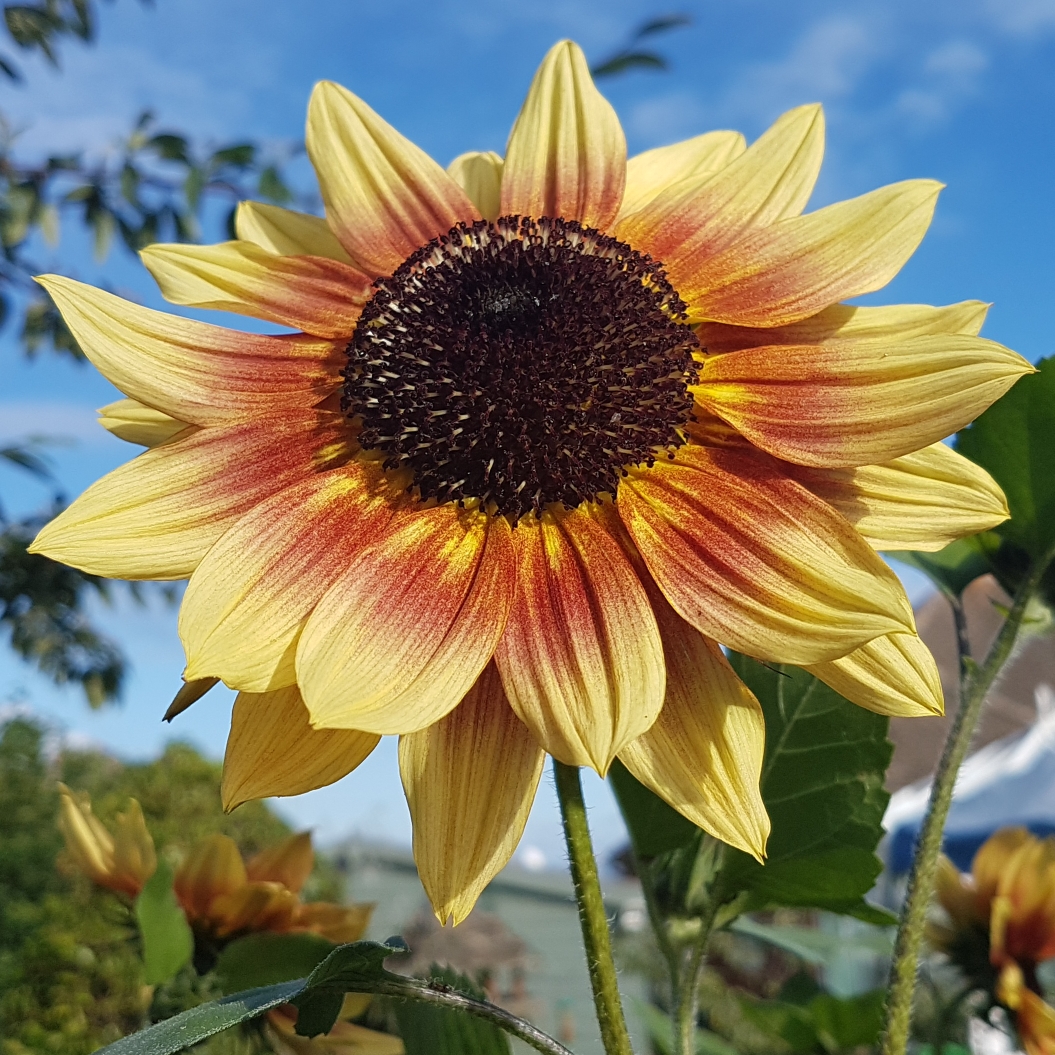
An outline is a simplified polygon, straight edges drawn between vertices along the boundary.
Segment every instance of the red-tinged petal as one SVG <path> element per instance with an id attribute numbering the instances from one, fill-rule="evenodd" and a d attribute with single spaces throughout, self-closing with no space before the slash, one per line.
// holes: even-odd
<path id="1" fill-rule="evenodd" d="M 618 757 L 635 777 L 699 827 L 762 861 L 771 825 L 759 790 L 765 743 L 765 721 L 757 699 L 736 675 L 718 646 L 679 617 L 661 596 L 653 602 L 662 637 L 667 674 L 667 692 L 660 715 L 649 731 L 625 747 Z"/>
<path id="2" fill-rule="evenodd" d="M 228 812 L 247 801 L 269 797 L 298 795 L 336 782 L 352 771 L 370 754 L 380 741 L 380 736 L 352 730 L 316 730 L 310 726 L 308 712 L 295 685 L 264 694 L 240 693 L 235 702 L 224 761 L 221 794 L 223 808 Z"/>
<path id="3" fill-rule="evenodd" d="M 915 304 L 866 307 L 837 304 L 797 322 L 783 326 L 763 328 L 731 325 L 705 321 L 696 329 L 700 344 L 708 354 L 721 354 L 745 348 L 780 345 L 813 345 L 827 342 L 866 339 L 909 339 L 924 336 L 956 334 L 977 336 L 985 320 L 989 305 L 978 301 L 966 301 L 942 307 Z"/>
<path id="4" fill-rule="evenodd" d="M 297 678 L 315 728 L 354 728 L 381 734 L 414 732 L 442 719 L 464 697 L 490 659 L 504 627 L 514 588 L 515 565 L 508 521 L 448 504 L 396 519 L 381 540 L 355 558 L 314 609 L 302 632 L 296 655 Z"/>
<path id="5" fill-rule="evenodd" d="M 87 358 L 120 390 L 132 398 L 183 421 L 198 425 L 226 424 L 313 406 L 338 386 L 344 343 L 297 335 L 269 336 L 238 332 L 144 308 L 93 287 L 61 276 L 49 275 L 36 279 L 47 289 Z"/>
<path id="6" fill-rule="evenodd" d="M 278 883 L 293 893 L 299 893 L 314 868 L 314 854 L 310 832 L 299 832 L 258 852 L 246 863 L 248 881 Z"/>
<path id="7" fill-rule="evenodd" d="M 887 462 L 929 446 L 973 420 L 1033 367 L 1016 353 L 990 340 L 962 335 L 934 335 L 911 339 L 855 340 L 818 345 L 784 345 L 745 349 L 707 359 L 694 392 L 700 405 L 727 421 L 758 447 L 790 462 L 821 467 L 857 466 Z"/>
<path id="8" fill-rule="evenodd" d="M 567 764 L 591 766 L 603 776 L 620 749 L 649 729 L 662 706 L 665 681 L 662 645 L 648 596 L 617 540 L 586 512 L 578 510 L 523 517 L 514 533 L 517 556 L 517 593 L 496 657 L 506 693 L 515 712 L 548 752 Z"/>
<path id="9" fill-rule="evenodd" d="M 148 451 L 96 482 L 39 533 L 30 549 L 94 574 L 124 579 L 180 579 L 189 577 L 210 548 L 237 520 L 272 495 L 347 458 L 347 425 L 340 417 L 326 413 L 298 412 L 262 422 L 201 430 Z"/>
<path id="10" fill-rule="evenodd" d="M 174 893 L 192 925 L 209 920 L 211 904 L 219 897 L 235 893 L 246 885 L 247 877 L 243 859 L 233 839 L 220 833 L 214 833 L 192 847 L 174 874 Z"/>
<path id="11" fill-rule="evenodd" d="M 448 167 L 447 172 L 464 191 L 485 220 L 494 221 L 501 213 L 501 186 L 504 161 L 496 152 L 468 152 L 454 159 Z"/>
<path id="12" fill-rule="evenodd" d="M 355 461 L 303 481 L 259 504 L 218 540 L 192 575 L 180 609 L 179 630 L 187 656 L 186 680 L 219 676 L 230 686 L 248 692 L 264 692 L 297 682 L 294 661 L 297 640 L 304 620 L 358 553 L 381 537 L 389 523 L 398 494 L 386 480 L 378 462 Z"/>
<path id="13" fill-rule="evenodd" d="M 509 861 L 523 833 L 542 772 L 545 754 L 524 724 L 513 713 L 506 698 L 498 672 L 493 663 L 488 665 L 460 704 L 444 718 L 425 729 L 401 737 L 399 748 L 400 771 L 413 822 L 415 859 L 423 885 L 439 921 L 444 924 L 451 918 L 456 926 L 469 914 L 483 889 Z"/>
<path id="14" fill-rule="evenodd" d="M 805 664 L 838 658 L 882 634 L 914 629 L 911 607 L 897 578 L 845 519 L 762 456 L 738 450 L 681 447 L 674 462 L 658 461 L 653 469 L 632 469 L 620 486 L 617 508 L 657 584 L 678 613 L 701 632 L 737 650 L 767 661 Z"/>
<path id="15" fill-rule="evenodd" d="M 715 173 L 704 172 L 672 185 L 635 213 L 619 221 L 616 236 L 662 262 L 677 289 L 680 279 L 698 269 L 702 263 L 731 246 L 746 232 L 763 228 L 799 213 L 805 207 L 819 172 L 824 150 L 824 118 L 820 106 L 808 104 L 785 113 L 750 148 Z"/>
<path id="16" fill-rule="evenodd" d="M 663 192 L 683 180 L 693 180 L 695 187 L 740 156 L 746 150 L 746 143 L 741 133 L 729 131 L 713 131 L 673 144 L 648 150 L 629 159 L 627 163 L 626 183 L 619 216 L 623 218 L 635 213 Z"/>
<path id="17" fill-rule="evenodd" d="M 235 216 L 235 229 L 238 239 L 252 243 L 271 253 L 283 255 L 324 257 L 350 264 L 351 259 L 340 244 L 324 218 L 302 213 L 263 203 L 244 201 L 239 203 Z"/>
<path id="18" fill-rule="evenodd" d="M 501 213 L 535 217 L 555 217 L 580 221 L 586 226 L 604 230 L 614 221 L 621 203 L 626 177 L 626 141 L 615 111 L 594 86 L 582 49 L 570 41 L 561 41 L 549 51 L 535 75 L 521 111 L 510 134 L 502 176 Z"/>
<path id="19" fill-rule="evenodd" d="M 719 254 L 665 260 L 669 277 L 688 306 L 689 320 L 702 322 L 708 320 L 743 326 L 775 327 L 796 322 L 851 297 L 878 290 L 888 283 L 914 252 L 928 229 L 941 185 L 931 180 L 913 180 L 887 186 L 852 200 L 840 202 L 807 215 L 791 218 L 764 229 L 749 231 Z"/>
<path id="20" fill-rule="evenodd" d="M 348 264 L 318 256 L 278 256 L 242 240 L 213 245 L 155 244 L 141 251 L 140 256 L 167 300 L 180 305 L 226 311 L 267 320 L 323 338 L 350 337 L 362 307 L 371 296 L 371 279 Z"/>
<path id="21" fill-rule="evenodd" d="M 416 250 L 461 222 L 477 220 L 480 215 L 457 183 L 428 155 L 396 131 L 359 98 L 341 86 L 324 80 L 315 86 L 309 105 L 306 142 L 308 154 L 316 171 L 330 226 L 356 265 L 372 276 L 388 275 Z"/>
<path id="22" fill-rule="evenodd" d="M 850 468 L 820 469 L 785 463 L 785 471 L 835 508 L 852 523 L 859 533 L 877 550 L 909 550 L 936 551 L 959 538 L 993 528 L 1010 517 L 1004 493 L 988 473 L 941 442 L 884 464 Z"/>

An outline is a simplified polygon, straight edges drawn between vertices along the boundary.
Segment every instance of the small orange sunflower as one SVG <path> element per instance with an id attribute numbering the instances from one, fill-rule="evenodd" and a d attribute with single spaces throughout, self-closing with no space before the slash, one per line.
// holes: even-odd
<path id="1" fill-rule="evenodd" d="M 170 302 L 248 314 L 298 331 L 275 336 L 249 335 L 147 310 L 59 276 L 42 278 L 88 357 L 129 397 L 103 410 L 105 427 L 151 449 L 97 483 L 40 533 L 33 549 L 91 572 L 130 579 L 190 579 L 179 619 L 190 683 L 219 679 L 240 691 L 226 757 L 225 801 L 302 792 L 344 777 L 388 734 L 396 734 L 421 875 L 439 918 L 461 920 L 519 841 L 547 754 L 606 773 L 613 759 L 716 837 L 761 856 L 769 826 L 758 788 L 764 731 L 759 705 L 722 657 L 721 644 L 769 661 L 803 665 L 863 706 L 897 715 L 940 712 L 940 684 L 902 588 L 876 549 L 933 549 L 1007 518 L 1005 499 L 989 476 L 938 442 L 980 413 L 1032 367 L 1015 353 L 978 336 L 985 305 L 852 307 L 839 302 L 886 285 L 916 248 L 929 224 L 939 184 L 904 182 L 804 215 L 824 151 L 820 108 L 793 109 L 749 148 L 736 132 L 713 132 L 629 159 L 617 115 L 592 84 L 581 50 L 563 41 L 542 62 L 505 152 L 461 155 L 446 171 L 338 84 L 318 84 L 309 105 L 306 146 L 320 181 L 326 220 L 249 202 L 238 209 L 238 240 L 215 246 L 153 245 L 142 257 Z"/>

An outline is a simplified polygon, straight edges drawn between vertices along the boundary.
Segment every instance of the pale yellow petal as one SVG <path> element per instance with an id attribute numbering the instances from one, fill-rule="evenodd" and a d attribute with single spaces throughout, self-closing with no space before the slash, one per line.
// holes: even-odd
<path id="1" fill-rule="evenodd" d="M 595 87 L 583 51 L 571 41 L 561 41 L 550 49 L 536 73 L 526 99 L 511 131 L 502 176 L 501 213 L 533 217 L 559 217 L 603 230 L 613 222 L 620 208 L 626 177 L 626 141 L 615 110 Z"/>
<path id="2" fill-rule="evenodd" d="M 759 702 L 736 675 L 718 646 L 676 615 L 661 596 L 654 599 L 667 669 L 667 689 L 661 713 L 648 732 L 622 749 L 619 757 L 626 767 L 640 781 L 695 824 L 725 842 L 762 860 L 771 825 L 759 790 L 765 743 L 765 723 Z"/>
<path id="3" fill-rule="evenodd" d="M 460 704 L 440 721 L 420 731 L 399 738 L 400 770 L 413 822 L 415 863 L 437 918 L 444 924 L 451 918 L 456 925 L 468 915 L 482 891 L 510 859 L 522 835 L 540 779 L 546 755 L 508 705 L 497 669 L 490 664 Z"/>
<path id="4" fill-rule="evenodd" d="M 265 847 L 248 860 L 246 866 L 249 881 L 272 882 L 279 883 L 292 893 L 299 893 L 314 868 L 314 854 L 310 832 L 305 831 L 292 835 L 278 843 Z"/>
<path id="5" fill-rule="evenodd" d="M 154 842 L 147 828 L 142 809 L 138 801 L 131 798 L 127 811 L 117 814 L 114 820 L 114 869 L 116 874 L 124 879 L 132 889 L 140 890 L 157 869 L 157 857 Z"/>
<path id="6" fill-rule="evenodd" d="M 939 716 L 944 713 L 944 698 L 938 669 L 931 653 L 918 636 L 908 633 L 896 633 L 877 638 L 840 659 L 806 666 L 807 670 L 853 703 L 879 714 L 900 717 Z"/>
<path id="7" fill-rule="evenodd" d="M 447 172 L 463 190 L 485 220 L 493 221 L 500 215 L 503 160 L 496 152 L 468 152 L 454 159 L 448 167 Z"/>
<path id="8" fill-rule="evenodd" d="M 159 446 L 188 429 L 195 427 L 133 399 L 127 398 L 110 403 L 97 411 L 99 424 L 120 439 L 150 448 Z"/>
<path id="9" fill-rule="evenodd" d="M 878 550 L 904 550 L 937 551 L 958 538 L 990 529 L 1010 517 L 1004 494 L 992 477 L 983 469 L 940 442 L 887 463 L 854 468 L 824 469 L 787 465 L 785 470 L 845 516 L 871 545 Z"/>
<path id="10" fill-rule="evenodd" d="M 339 242 L 324 218 L 258 202 L 244 201 L 238 204 L 235 220 L 235 229 L 238 238 L 252 243 L 272 253 L 283 255 L 301 255 L 318 256 L 351 263 L 351 259 Z"/>
<path id="11" fill-rule="evenodd" d="M 104 885 L 114 871 L 114 839 L 110 832 L 93 814 L 89 796 L 85 793 L 74 794 L 66 785 L 59 783 L 60 799 L 58 826 L 64 840 L 66 853 L 79 870 L 95 882 Z"/>
<path id="12" fill-rule="evenodd" d="M 740 156 L 746 150 L 746 141 L 741 133 L 730 131 L 712 131 L 677 143 L 649 150 L 628 159 L 626 184 L 619 218 L 628 216 L 650 202 L 659 194 L 683 180 L 692 179 L 696 186 Z"/>
<path id="13" fill-rule="evenodd" d="M 380 741 L 380 736 L 352 730 L 317 730 L 310 727 L 308 714 L 296 685 L 266 693 L 240 693 L 236 699 L 224 760 L 221 797 L 226 812 L 251 799 L 298 795 L 336 782 L 353 770 L 369 755 Z"/>

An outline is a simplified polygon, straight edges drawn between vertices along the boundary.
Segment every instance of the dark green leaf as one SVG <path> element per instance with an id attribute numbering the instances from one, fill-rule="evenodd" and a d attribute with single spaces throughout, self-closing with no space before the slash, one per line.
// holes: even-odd
<path id="1" fill-rule="evenodd" d="M 639 859 L 646 859 L 686 846 L 696 838 L 699 828 L 638 782 L 617 759 L 609 770 L 609 778 L 623 817 L 627 825 L 635 853 Z"/>
<path id="2" fill-rule="evenodd" d="M 173 873 L 167 863 L 161 859 L 154 874 L 146 883 L 135 904 L 135 913 L 143 942 L 144 978 L 148 985 L 157 985 L 172 979 L 183 966 L 189 962 L 193 952 L 194 942 L 191 929 L 173 891 Z"/>
<path id="3" fill-rule="evenodd" d="M 293 200 L 293 194 L 281 177 L 275 165 L 269 165 L 262 170 L 258 182 L 258 193 L 262 198 L 280 205 L 285 205 Z"/>
<path id="4" fill-rule="evenodd" d="M 875 1045 L 879 1038 L 883 1023 L 883 1011 L 887 991 L 880 989 L 850 998 L 840 998 L 827 994 L 818 995 L 809 1005 L 809 1010 L 819 1038 L 828 1052 L 844 1052 L 858 1047 Z"/>
<path id="5" fill-rule="evenodd" d="M 1055 543 L 1055 370 L 1055 356 L 1037 362 L 1038 372 L 1020 379 L 1008 393 L 957 436 L 957 450 L 987 470 L 1005 491 L 1012 519 L 994 529 L 1001 538 L 1023 549 L 1033 558 L 1038 558 Z"/>
<path id="6" fill-rule="evenodd" d="M 17 83 L 21 82 L 22 78 L 21 74 L 17 67 L 5 57 L 0 57 L 0 71 L 12 81 Z"/>
<path id="7" fill-rule="evenodd" d="M 987 536 L 975 536 L 956 540 L 937 552 L 896 551 L 889 554 L 891 558 L 922 571 L 944 592 L 958 597 L 968 585 L 980 576 L 990 571 L 990 562 L 987 552 Z"/>
<path id="8" fill-rule="evenodd" d="M 188 145 L 184 137 L 170 133 L 160 133 L 148 140 L 148 146 L 154 149 L 160 158 L 189 164 Z"/>
<path id="9" fill-rule="evenodd" d="M 663 70 L 668 67 L 667 61 L 661 56 L 653 52 L 645 51 L 627 51 L 614 56 L 591 68 L 591 75 L 596 79 L 619 75 L 634 69 L 656 69 Z"/>
<path id="10" fill-rule="evenodd" d="M 301 979 L 230 996 L 217 1001 L 198 1006 L 100 1049 L 97 1055 L 173 1055 L 197 1044 L 222 1031 L 252 1019 L 275 1007 L 288 1002 L 302 990 L 305 981 Z"/>
<path id="11" fill-rule="evenodd" d="M 639 40 L 649 36 L 668 31 L 675 28 L 685 27 L 692 24 L 691 16 L 681 13 L 661 16 L 646 22 L 637 29 L 633 39 Z"/>
<path id="12" fill-rule="evenodd" d="M 719 882 L 726 897 L 738 897 L 741 912 L 773 906 L 819 907 L 877 923 L 889 923 L 889 915 L 864 901 L 882 867 L 874 852 L 883 833 L 882 818 L 889 797 L 882 785 L 893 747 L 886 738 L 888 719 L 853 705 L 805 671 L 794 667 L 770 667 L 736 654 L 729 655 L 734 667 L 762 704 L 766 723 L 766 751 L 760 788 L 773 825 L 764 866 L 740 851 L 729 851 Z"/>
<path id="13" fill-rule="evenodd" d="M 214 166 L 230 165 L 241 168 L 247 167 L 253 164 L 255 158 L 256 148 L 253 143 L 243 143 L 230 146 L 214 152 L 210 160 Z"/>
<path id="14" fill-rule="evenodd" d="M 400 1000 L 395 1005 L 397 1020 L 407 1055 L 510 1055 L 511 1047 L 507 1035 L 491 1022 L 460 1012 L 421 1002 Z M 485 999 L 483 992 L 466 977 L 450 969 L 433 966 L 429 973 L 429 980 L 477 999 Z"/>
<path id="15" fill-rule="evenodd" d="M 11 446 L 0 448 L 0 460 L 6 461 L 19 467 L 42 480 L 53 481 L 54 477 L 46 461 L 31 448 L 31 446 Z"/>
<path id="16" fill-rule="evenodd" d="M 317 935 L 306 933 L 283 934 L 260 932 L 242 937 L 229 944 L 220 955 L 215 968 L 224 992 L 231 993 L 308 976 L 335 948 L 333 943 Z"/>

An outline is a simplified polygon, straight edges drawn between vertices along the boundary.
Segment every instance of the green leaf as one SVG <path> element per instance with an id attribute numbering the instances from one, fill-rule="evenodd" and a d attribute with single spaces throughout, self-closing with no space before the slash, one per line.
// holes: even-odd
<path id="1" fill-rule="evenodd" d="M 659 1055 L 673 1055 L 675 1049 L 673 1024 L 669 1016 L 653 1004 L 640 1000 L 634 1000 L 635 1007 L 649 1034 L 649 1038 Z M 708 1030 L 696 1029 L 695 1044 L 696 1055 L 740 1055 L 735 1047 L 716 1034 Z"/>
<path id="2" fill-rule="evenodd" d="M 231 165 L 236 167 L 243 168 L 252 165 L 255 157 L 256 149 L 255 145 L 251 143 L 243 143 L 230 146 L 214 152 L 210 160 L 213 166 Z"/>
<path id="3" fill-rule="evenodd" d="M 897 551 L 889 553 L 889 557 L 920 570 L 929 577 L 940 590 L 955 597 L 959 596 L 968 585 L 980 576 L 991 570 L 988 553 L 996 541 L 988 534 L 959 539 L 936 552 Z"/>
<path id="4" fill-rule="evenodd" d="M 224 993 L 231 993 L 308 976 L 336 948 L 333 943 L 317 935 L 306 933 L 283 934 L 261 932 L 247 935 L 230 943 L 220 954 L 215 969 Z"/>
<path id="5" fill-rule="evenodd" d="M 697 836 L 699 831 L 694 824 L 637 781 L 617 759 L 609 771 L 610 782 L 629 832 L 634 851 L 639 859 L 646 859 L 689 845 Z"/>
<path id="6" fill-rule="evenodd" d="M 164 861 L 159 861 L 157 869 L 145 885 L 135 904 L 135 913 L 142 938 L 145 969 L 145 980 L 148 985 L 155 985 L 171 980 L 191 958 L 193 951 L 193 934 L 173 891 L 173 871 Z"/>
<path id="7" fill-rule="evenodd" d="M 882 785 L 893 747 L 886 738 L 888 719 L 851 704 L 813 676 L 797 667 L 771 667 L 734 653 L 729 660 L 762 705 L 766 724 L 766 750 L 761 783 L 763 798 L 773 825 L 764 866 L 740 851 L 730 850 L 718 882 L 726 899 L 736 898 L 741 913 L 776 906 L 816 907 L 877 923 L 889 923 L 892 917 L 864 901 L 882 867 L 874 852 L 883 833 L 882 818 L 889 797 Z"/>
<path id="8" fill-rule="evenodd" d="M 825 993 L 817 997 L 809 1004 L 809 1011 L 820 1040 L 826 1050 L 833 1053 L 876 1044 L 883 1026 L 883 1015 L 886 993 L 885 989 L 880 989 L 849 998 L 839 998 Z"/>
<path id="9" fill-rule="evenodd" d="M 258 184 L 258 192 L 262 198 L 280 205 L 287 205 L 293 198 L 293 194 L 274 165 L 268 165 L 261 172 Z"/>
<path id="10" fill-rule="evenodd" d="M 301 979 L 230 996 L 217 1001 L 198 1006 L 100 1049 L 97 1055 L 173 1055 L 197 1044 L 222 1031 L 252 1019 L 275 1007 L 288 1002 L 303 989 L 305 981 Z"/>
<path id="11" fill-rule="evenodd" d="M 853 936 L 828 932 L 812 927 L 764 924 L 748 917 L 742 917 L 732 924 L 731 929 L 793 954 L 812 966 L 825 966 L 837 958 L 856 952 L 872 955 L 889 956 L 893 948 L 893 933 L 886 929 Z"/>
<path id="12" fill-rule="evenodd" d="M 185 164 L 190 164 L 187 141 L 184 137 L 169 133 L 160 133 L 149 139 L 147 145 L 152 148 L 161 159 L 181 162 Z M 148 113 L 144 115 L 148 121 L 153 117 Z"/>
<path id="13" fill-rule="evenodd" d="M 296 1030 L 299 1035 L 310 1037 L 330 1031 L 339 1013 L 344 995 L 349 992 L 368 992 L 380 982 L 388 980 L 399 981 L 399 977 L 385 970 L 383 963 L 391 955 L 408 951 L 401 938 L 391 938 L 383 943 L 364 941 L 339 946 L 312 971 L 305 984 L 303 992 L 294 1002 L 299 1010 Z"/>
<path id="14" fill-rule="evenodd" d="M 403 1000 L 395 1003 L 395 1010 L 400 1032 L 407 1055 L 510 1055 L 511 1049 L 508 1036 L 491 1022 L 460 1012 L 421 1002 Z M 465 976 L 450 969 L 434 965 L 428 974 L 430 983 L 441 985 L 477 999 L 485 999 L 484 993 Z"/>
<path id="15" fill-rule="evenodd" d="M 628 51 L 614 56 L 591 68 L 591 75 L 596 79 L 620 75 L 634 69 L 653 69 L 664 70 L 668 68 L 668 63 L 662 56 L 650 51 Z"/>

